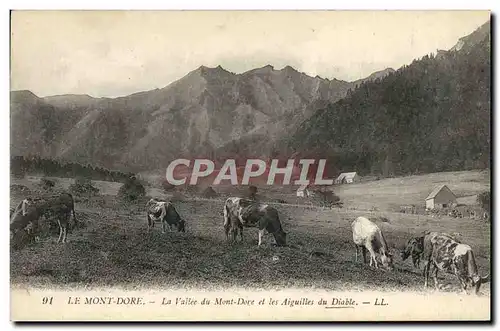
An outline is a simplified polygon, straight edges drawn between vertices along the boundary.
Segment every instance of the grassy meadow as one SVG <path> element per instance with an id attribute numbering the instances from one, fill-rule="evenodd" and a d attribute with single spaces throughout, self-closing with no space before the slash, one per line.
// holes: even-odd
<path id="1" fill-rule="evenodd" d="M 147 197 L 133 203 L 123 203 L 116 197 L 120 184 L 98 181 L 93 184 L 101 190 L 98 198 L 89 200 L 75 199 L 76 216 L 86 223 L 86 227 L 68 234 L 68 244 L 56 244 L 57 234 L 44 236 L 40 241 L 17 251 L 11 251 L 11 284 L 38 286 L 99 287 L 103 286 L 177 288 L 201 287 L 222 289 L 231 286 L 254 288 L 311 288 L 341 291 L 421 291 L 423 287 L 422 271 L 413 267 L 410 260 L 400 261 L 399 251 L 408 239 L 428 230 L 460 233 L 462 242 L 469 244 L 474 250 L 480 274 L 484 275 L 490 272 L 490 222 L 480 219 L 456 218 L 426 214 L 404 214 L 398 212 L 401 205 L 413 204 L 423 206 L 425 198 L 436 185 L 445 184 L 464 202 L 472 206 L 476 203 L 475 196 L 490 187 L 489 173 L 476 171 L 466 171 L 413 176 L 342 185 L 335 187 L 335 192 L 344 203 L 343 208 L 323 208 L 312 205 L 303 198 L 296 197 L 294 188 L 259 187 L 259 193 L 279 210 L 283 228 L 288 234 L 289 247 L 274 247 L 269 244 L 272 236 L 266 235 L 264 247 L 257 247 L 257 229 L 244 229 L 244 242 L 226 243 L 223 228 L 222 208 L 225 197 L 233 194 L 230 187 L 213 187 L 221 196 L 212 199 L 185 197 L 175 202 L 176 209 L 187 222 L 186 233 L 168 232 L 162 235 L 160 223 L 149 233 L 144 207 Z M 395 255 L 396 269 L 392 272 L 374 269 L 355 261 L 355 253 L 350 224 L 358 216 L 371 217 L 379 225 Z M 35 176 L 22 179 L 12 179 L 11 184 L 23 185 L 34 190 L 39 179 Z M 459 291 L 459 285 L 454 276 L 440 274 L 441 282 L 449 284 L 448 291 Z M 171 196 L 151 184 L 147 189 L 147 195 L 166 198 Z M 72 179 L 56 178 L 56 188 L 65 189 L 72 183 Z M 11 193 L 11 206 L 16 204 L 25 196 Z M 490 295 L 490 283 L 480 288 L 484 294 Z M 279 198 L 286 203 L 274 203 Z"/>

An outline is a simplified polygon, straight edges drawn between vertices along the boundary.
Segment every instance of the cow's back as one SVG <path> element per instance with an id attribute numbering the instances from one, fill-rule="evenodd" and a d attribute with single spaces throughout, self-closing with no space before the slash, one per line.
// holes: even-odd
<path id="1" fill-rule="evenodd" d="M 353 240 L 356 245 L 364 245 L 367 240 L 373 240 L 376 234 L 381 232 L 377 225 L 368 219 L 364 217 L 358 217 L 352 224 Z"/>

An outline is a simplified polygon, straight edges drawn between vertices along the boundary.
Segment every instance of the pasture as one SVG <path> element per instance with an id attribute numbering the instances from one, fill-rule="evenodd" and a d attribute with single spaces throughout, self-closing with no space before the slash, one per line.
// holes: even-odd
<path id="1" fill-rule="evenodd" d="M 75 200 L 76 216 L 86 223 L 86 227 L 68 234 L 68 244 L 56 244 L 57 235 L 42 237 L 40 241 L 18 251 L 10 251 L 11 284 L 41 287 L 74 287 L 97 288 L 104 286 L 131 288 L 179 288 L 202 287 L 209 289 L 223 289 L 228 287 L 267 288 L 310 288 L 340 291 L 421 291 L 423 287 L 421 272 L 413 267 L 410 260 L 402 262 L 398 253 L 408 239 L 427 230 L 461 233 L 461 241 L 473 247 L 480 274 L 484 275 L 490 272 L 490 223 L 484 220 L 398 213 L 394 207 L 404 203 L 421 203 L 434 186 L 444 181 L 461 197 L 470 198 L 489 188 L 489 175 L 481 172 L 460 172 L 396 178 L 340 186 L 334 191 L 344 202 L 344 208 L 325 209 L 300 203 L 292 189 L 285 192 L 267 188 L 258 189 L 267 198 L 282 199 L 290 203 L 273 203 L 280 213 L 280 218 L 290 247 L 275 247 L 268 244 L 272 241 L 271 235 L 266 236 L 262 247 L 257 246 L 257 228 L 244 229 L 244 243 L 226 243 L 223 228 L 222 208 L 225 196 L 213 199 L 188 198 L 175 202 L 176 209 L 187 222 L 186 233 L 168 232 L 162 235 L 160 223 L 148 234 L 144 207 L 147 197 L 135 203 L 122 203 L 115 196 L 120 183 L 95 182 L 101 191 L 100 203 Z M 358 216 L 371 217 L 380 227 L 394 253 L 396 269 L 392 272 L 374 269 L 355 261 L 355 253 L 350 224 Z M 441 283 L 449 283 L 448 291 L 459 291 L 459 284 L 455 277 L 440 273 Z M 20 180 L 12 180 L 11 184 L 20 184 L 30 187 L 35 186 L 36 178 L 27 178 Z M 160 189 L 148 188 L 147 196 L 168 197 Z M 67 179 L 58 179 L 56 183 L 64 188 L 72 182 Z M 11 195 L 11 205 L 18 203 L 24 196 Z M 481 287 L 481 292 L 489 296 L 490 283 Z M 387 221 L 380 221 L 379 215 L 385 217 Z"/>

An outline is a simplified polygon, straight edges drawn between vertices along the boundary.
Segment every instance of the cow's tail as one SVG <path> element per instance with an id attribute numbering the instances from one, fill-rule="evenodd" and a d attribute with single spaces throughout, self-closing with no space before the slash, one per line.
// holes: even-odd
<path id="1" fill-rule="evenodd" d="M 229 240 L 229 233 L 231 229 L 230 215 L 230 211 L 226 201 L 223 211 L 223 215 L 224 221 L 223 226 L 226 238 L 226 240 Z"/>

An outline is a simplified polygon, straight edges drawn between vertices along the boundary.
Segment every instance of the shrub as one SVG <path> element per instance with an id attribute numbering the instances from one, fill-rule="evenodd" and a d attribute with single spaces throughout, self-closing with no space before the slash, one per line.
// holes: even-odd
<path id="1" fill-rule="evenodd" d="M 324 207 L 335 207 L 333 206 L 342 207 L 342 203 L 339 198 L 333 191 L 327 190 L 323 191 L 316 191 L 315 194 L 320 205 Z"/>
<path id="2" fill-rule="evenodd" d="M 484 211 L 489 212 L 490 210 L 490 193 L 489 191 L 485 191 L 478 195 L 477 200 L 478 203 Z"/>
<path id="3" fill-rule="evenodd" d="M 12 184 L 10 187 L 10 190 L 11 194 L 16 194 L 29 195 L 31 194 L 31 190 L 27 187 L 23 185 L 16 184 Z"/>
<path id="4" fill-rule="evenodd" d="M 39 184 L 40 187 L 44 190 L 52 190 L 55 186 L 55 181 L 51 179 L 45 178 L 41 178 Z"/>
<path id="5" fill-rule="evenodd" d="M 129 201 L 134 201 L 140 198 L 145 196 L 146 191 L 144 185 L 134 176 L 130 176 L 120 188 L 118 192 L 118 197 L 124 200 Z"/>
<path id="6" fill-rule="evenodd" d="M 257 187 L 252 185 L 250 187 L 249 185 L 248 192 L 248 198 L 252 200 L 256 200 L 257 196 Z"/>
<path id="7" fill-rule="evenodd" d="M 69 186 L 69 191 L 77 196 L 86 196 L 88 197 L 97 195 L 99 193 L 99 189 L 93 186 L 92 181 L 88 178 L 87 178 L 79 176 L 74 179 L 74 183 Z"/>
<path id="8" fill-rule="evenodd" d="M 24 179 L 26 175 L 26 172 L 24 168 L 16 167 L 12 167 L 11 169 L 11 173 L 14 178 L 19 179 Z"/>
<path id="9" fill-rule="evenodd" d="M 166 192 L 169 192 L 173 190 L 176 186 L 172 184 L 165 180 L 164 179 L 161 183 L 161 185 L 162 189 Z"/>

